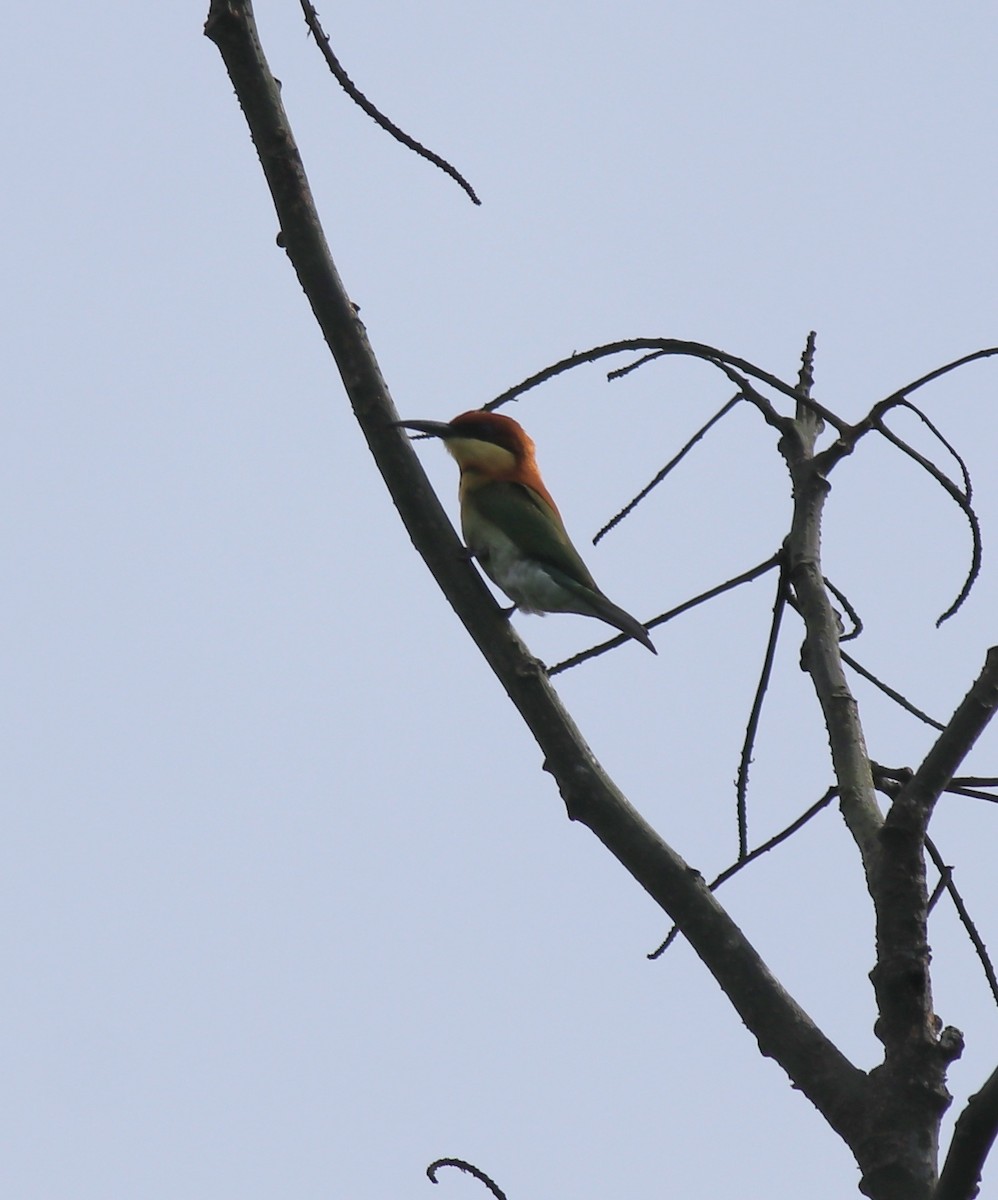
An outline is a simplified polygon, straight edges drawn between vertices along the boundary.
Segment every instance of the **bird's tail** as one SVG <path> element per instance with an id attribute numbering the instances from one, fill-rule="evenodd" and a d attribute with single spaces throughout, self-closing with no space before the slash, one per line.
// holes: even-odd
<path id="1" fill-rule="evenodd" d="M 639 642 L 654 654 L 658 653 L 645 626 L 602 594 L 598 592 L 587 598 L 593 609 L 593 614 Z"/>

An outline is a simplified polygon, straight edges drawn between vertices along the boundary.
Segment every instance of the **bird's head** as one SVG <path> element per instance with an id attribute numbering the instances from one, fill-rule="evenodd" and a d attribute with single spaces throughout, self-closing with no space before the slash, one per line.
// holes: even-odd
<path id="1" fill-rule="evenodd" d="M 397 422 L 398 427 L 440 438 L 463 471 L 476 471 L 494 478 L 511 478 L 522 474 L 526 470 L 535 469 L 533 441 L 516 421 L 502 414 L 480 410 L 474 410 L 460 414 L 449 422 L 424 421 L 420 420 Z"/>

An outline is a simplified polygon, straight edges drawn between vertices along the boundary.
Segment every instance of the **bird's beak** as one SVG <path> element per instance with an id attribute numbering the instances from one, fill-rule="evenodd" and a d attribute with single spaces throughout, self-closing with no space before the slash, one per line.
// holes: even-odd
<path id="1" fill-rule="evenodd" d="M 394 422 L 395 427 L 410 430 L 432 436 L 445 438 L 454 434 L 449 423 L 435 421 L 416 420 Z"/>

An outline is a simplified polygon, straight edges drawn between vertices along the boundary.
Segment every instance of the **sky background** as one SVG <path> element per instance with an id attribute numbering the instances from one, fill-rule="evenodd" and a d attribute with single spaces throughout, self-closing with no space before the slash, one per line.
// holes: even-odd
<path id="1" fill-rule="evenodd" d="M 853 1159 L 753 1041 L 686 944 L 648 963 L 669 922 L 583 827 L 570 824 L 538 751 L 411 547 L 349 411 L 337 375 L 283 252 L 268 192 L 218 52 L 201 34 L 206 6 L 54 3 L 6 13 L 3 239 L 3 835 L 0 839 L 0 1193 L 15 1200 L 241 1200 L 479 1196 L 479 1185 L 451 1174 L 434 1191 L 422 1171 L 438 1155 L 472 1159 L 514 1199 L 744 1195 L 835 1200 L 857 1193 Z M 482 207 L 370 123 L 330 80 L 293 0 L 259 0 L 257 15 L 337 262 L 404 417 L 449 419 L 576 349 L 634 335 L 698 339 L 792 380 L 808 329 L 818 330 L 815 396 L 847 418 L 941 363 L 997 342 L 995 14 L 984 4 L 862 3 L 377 3 L 319 10 L 355 82 L 404 129 L 455 163 L 480 192 Z M 985 536 L 983 576 L 958 617 L 933 628 L 964 580 L 971 547 L 965 519 L 935 484 L 883 442 L 867 441 L 832 477 L 824 568 L 865 617 L 856 657 L 937 717 L 947 719 L 980 669 L 998 612 L 998 358 L 949 377 L 917 398 L 967 458 Z M 670 843 L 709 878 L 736 853 L 733 782 L 775 586 L 768 577 L 656 632 L 657 659 L 634 644 L 557 680 L 560 691 L 605 767 Z M 587 561 L 612 599 L 645 620 L 767 557 L 786 533 L 790 491 L 770 429 L 739 409 Z M 795 997 L 857 1065 L 874 1066 L 871 914 L 853 845 L 834 810 L 722 890 L 722 899 Z M 535 437 L 545 477 L 581 547 L 731 394 L 707 365 L 668 359 L 612 385 L 595 366 L 530 395 L 512 411 Z M 827 748 L 790 619 L 760 731 L 750 791 L 750 841 L 763 841 L 818 798 L 830 782 Z M 969 1040 L 951 1075 L 953 1115 L 998 1062 L 998 1017 L 971 949 L 944 902 L 932 921 L 937 1012 Z M 992 949 L 997 946 L 994 807 L 954 797 L 940 804 L 933 833 Z M 888 765 L 918 764 L 932 733 L 857 682 L 872 755 Z M 552 663 L 598 638 L 596 623 L 567 616 L 515 618 L 533 652 Z M 418 453 L 453 514 L 457 472 L 438 444 Z M 966 770 L 998 773 L 998 728 L 990 729 Z M 895 427 L 947 466 L 945 454 L 899 413 Z M 998 1196 L 994 1165 L 981 1194 Z"/>

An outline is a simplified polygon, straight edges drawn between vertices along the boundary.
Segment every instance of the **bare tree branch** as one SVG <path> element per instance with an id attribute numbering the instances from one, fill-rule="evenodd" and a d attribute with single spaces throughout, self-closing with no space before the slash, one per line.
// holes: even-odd
<path id="1" fill-rule="evenodd" d="M 900 393 L 864 424 L 853 428 L 809 397 L 814 348 L 810 338 L 797 387 L 792 387 L 746 362 L 705 345 L 668 339 L 638 339 L 600 347 L 558 363 L 506 394 L 506 400 L 566 369 L 624 351 L 691 355 L 721 370 L 782 434 L 780 445 L 794 481 L 794 517 L 781 562 L 806 627 L 804 659 L 826 720 L 841 810 L 861 852 L 877 911 L 878 962 L 873 975 L 882 1014 L 876 1030 L 885 1046 L 885 1063 L 868 1076 L 851 1065 L 779 983 L 705 883 L 635 810 L 603 770 L 563 706 L 541 667 L 526 651 L 472 567 L 404 436 L 392 426 L 397 414 L 354 308 L 340 281 L 321 230 L 295 142 L 257 37 L 249 0 L 212 0 L 206 30 L 223 56 L 245 114 L 278 212 L 283 243 L 336 361 L 351 405 L 410 536 L 536 740 L 572 819 L 583 822 L 673 920 L 720 985 L 767 1057 L 773 1057 L 856 1153 L 869 1195 L 922 1200 L 934 1182 L 937 1121 L 946 1104 L 945 1067 L 962 1046 L 956 1031 L 937 1032 L 931 1007 L 925 927 L 927 894 L 922 846 L 934 803 L 998 703 L 998 649 L 991 650 L 984 672 L 911 780 L 900 784 L 886 823 L 881 817 L 857 708 L 844 677 L 837 618 L 820 566 L 820 528 L 830 457 L 815 456 L 814 445 L 823 420 L 836 429 L 843 454 L 891 408 L 907 401 Z M 966 1124 L 970 1153 L 951 1151 L 952 1176 L 977 1155 L 982 1162 L 996 1123 L 995 1104 L 981 1101 Z M 796 401 L 796 419 L 784 417 L 757 391 L 753 379 Z M 747 580 L 742 576 L 681 607 L 678 612 Z M 777 557 L 747 577 L 776 566 Z M 899 1151 L 898 1130 L 904 1130 L 905 1149 Z"/>

